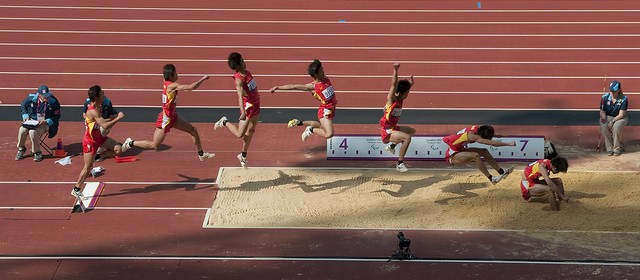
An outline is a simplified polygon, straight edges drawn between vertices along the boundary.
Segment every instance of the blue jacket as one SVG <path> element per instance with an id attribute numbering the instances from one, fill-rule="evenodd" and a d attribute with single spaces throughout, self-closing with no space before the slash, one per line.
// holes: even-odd
<path id="1" fill-rule="evenodd" d="M 45 119 L 49 127 L 48 132 L 48 138 L 52 138 L 55 137 L 58 131 L 59 120 L 61 115 L 61 108 L 59 102 L 55 96 L 51 95 L 48 99 L 46 104 L 41 105 L 41 109 L 44 109 Z M 37 116 L 38 110 L 37 106 L 38 104 L 38 94 L 32 93 L 25 98 L 21 104 L 21 109 L 22 119 L 30 119 L 37 120 Z"/>
<path id="2" fill-rule="evenodd" d="M 107 119 L 109 119 L 112 115 L 116 115 L 119 113 L 113 107 L 113 105 L 111 101 L 108 97 L 105 96 L 102 105 L 101 114 L 102 118 Z M 89 98 L 88 97 L 85 101 L 83 108 L 83 112 L 84 114 L 88 110 L 88 106 L 91 102 Z"/>

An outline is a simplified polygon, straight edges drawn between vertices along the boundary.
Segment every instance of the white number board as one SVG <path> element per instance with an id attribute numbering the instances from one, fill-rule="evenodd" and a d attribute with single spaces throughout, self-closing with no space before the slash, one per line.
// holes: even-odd
<path id="1" fill-rule="evenodd" d="M 396 160 L 402 144 L 398 144 L 395 149 L 395 154 L 391 154 L 384 149 L 387 144 L 383 144 L 379 135 L 333 135 L 335 136 L 327 140 L 327 159 L 363 159 Z M 468 147 L 478 147 L 488 149 L 494 158 L 500 160 L 523 161 L 535 160 L 544 158 L 544 144 L 545 140 L 543 136 L 526 136 L 522 137 L 511 137 L 495 138 L 492 140 L 503 141 L 515 141 L 516 147 L 509 146 L 495 147 L 477 143 L 468 144 Z M 434 136 L 414 135 L 404 159 L 413 160 L 443 160 L 446 151 L 448 147 L 442 140 L 443 136 Z"/>

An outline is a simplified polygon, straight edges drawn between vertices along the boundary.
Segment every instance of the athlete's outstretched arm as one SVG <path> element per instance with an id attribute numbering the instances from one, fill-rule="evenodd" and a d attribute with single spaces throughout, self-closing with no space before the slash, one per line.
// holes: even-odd
<path id="1" fill-rule="evenodd" d="M 312 91 L 314 90 L 314 86 L 313 82 L 308 84 L 292 84 L 277 86 L 271 88 L 269 92 L 273 93 L 277 90 L 293 90 L 308 91 Z"/>
<path id="2" fill-rule="evenodd" d="M 191 84 L 182 84 L 174 83 L 169 86 L 169 89 L 181 91 L 184 90 L 194 90 L 198 88 L 205 80 L 209 79 L 209 75 L 205 75 L 197 81 Z"/>

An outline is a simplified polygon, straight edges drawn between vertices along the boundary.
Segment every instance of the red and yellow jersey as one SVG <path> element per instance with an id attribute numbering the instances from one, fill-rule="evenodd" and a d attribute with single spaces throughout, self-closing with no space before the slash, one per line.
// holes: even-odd
<path id="1" fill-rule="evenodd" d="M 547 159 L 542 159 L 534 162 L 530 164 L 526 167 L 524 171 L 524 175 L 527 179 L 527 181 L 532 182 L 539 180 L 541 176 L 540 169 L 541 165 L 545 167 L 548 172 L 552 169 L 551 160 Z"/>
<path id="2" fill-rule="evenodd" d="M 246 69 L 244 75 L 240 73 L 236 72 L 233 76 L 234 80 L 238 80 L 238 79 L 242 81 L 242 86 L 244 90 L 242 97 L 243 98 L 243 102 L 252 104 L 256 105 L 260 103 L 260 96 L 258 90 L 257 85 L 251 73 Z"/>
<path id="3" fill-rule="evenodd" d="M 322 106 L 335 106 L 337 103 L 337 98 L 336 100 L 334 89 L 329 79 L 325 77 L 321 82 L 313 81 L 314 87 L 314 91 L 312 92 L 312 96 L 321 102 Z"/>
<path id="4" fill-rule="evenodd" d="M 455 134 L 450 135 L 443 138 L 443 142 L 449 145 L 450 148 L 458 152 L 464 150 L 467 144 L 475 142 L 469 140 L 469 132 L 476 134 L 478 131 L 479 126 L 475 125 L 470 127 L 465 128 L 459 131 Z"/>
<path id="5" fill-rule="evenodd" d="M 378 123 L 384 128 L 392 127 L 396 126 L 399 121 L 402 112 L 403 100 L 397 100 L 390 104 L 385 104 L 384 113 L 382 117 Z"/>
<path id="6" fill-rule="evenodd" d="M 173 84 L 173 82 L 165 80 L 163 84 L 162 103 L 163 113 L 167 116 L 171 117 L 172 116 L 177 115 L 176 108 L 178 91 L 176 90 L 168 91 L 168 86 L 172 84 Z"/>
<path id="7" fill-rule="evenodd" d="M 90 140 L 94 142 L 99 142 L 103 137 L 103 136 L 100 130 L 100 127 L 96 121 L 92 117 L 90 120 L 89 116 L 85 116 L 85 125 L 86 131 L 85 129 L 84 139 Z M 96 111 L 98 115 L 100 115 L 100 111 L 95 108 L 93 104 L 89 104 L 88 107 L 87 112 L 92 110 Z"/>

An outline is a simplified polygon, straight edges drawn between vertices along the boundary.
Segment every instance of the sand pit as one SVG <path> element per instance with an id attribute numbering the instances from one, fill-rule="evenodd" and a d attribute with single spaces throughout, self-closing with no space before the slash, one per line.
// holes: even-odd
<path id="1" fill-rule="evenodd" d="M 559 212 L 550 211 L 546 198 L 525 202 L 520 195 L 519 184 L 523 166 L 518 166 L 511 176 L 494 186 L 477 170 L 445 169 L 413 169 L 406 173 L 400 173 L 391 169 L 367 169 L 251 168 L 247 170 L 236 168 L 223 168 L 219 178 L 220 189 L 213 204 L 208 227 L 263 227 L 267 228 L 280 227 L 302 228 L 309 227 L 396 229 L 424 229 L 572 231 L 601 231 L 640 232 L 640 189 L 638 185 L 640 172 L 626 171 L 614 171 L 600 172 L 578 171 L 555 175 L 563 179 L 568 194 L 571 198 L 569 203 L 561 203 Z"/>

